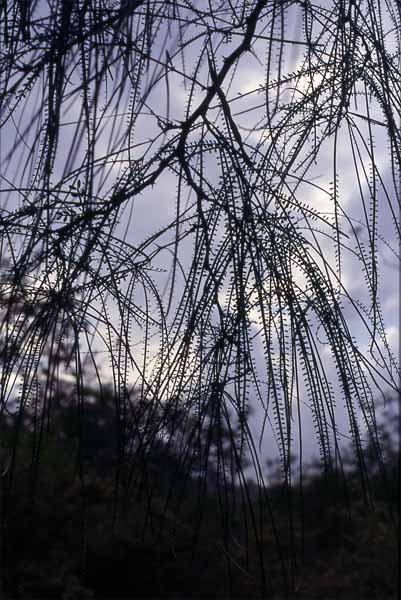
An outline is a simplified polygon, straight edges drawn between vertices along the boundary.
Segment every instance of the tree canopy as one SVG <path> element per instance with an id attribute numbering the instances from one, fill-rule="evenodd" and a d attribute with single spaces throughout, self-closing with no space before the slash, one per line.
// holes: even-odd
<path id="1" fill-rule="evenodd" d="M 218 495 L 223 546 L 228 553 L 228 514 L 239 501 L 260 560 L 260 586 L 269 589 L 263 534 L 268 525 L 287 581 L 286 553 L 294 555 L 292 481 L 301 489 L 312 429 L 325 477 L 346 476 L 343 439 L 350 439 L 365 503 L 372 504 L 372 455 L 384 487 L 389 480 L 385 445 L 376 414 L 379 401 L 400 392 L 395 343 L 394 270 L 399 259 L 401 130 L 400 5 L 396 0 L 244 0 L 209 2 L 138 0 L 21 0 L 1 4 L 0 174 L 0 305 L 1 417 L 7 431 L 5 453 L 3 504 L 9 506 L 18 467 L 30 456 L 30 490 L 40 496 L 39 475 L 49 433 L 63 430 L 77 458 L 75 469 L 84 488 L 87 473 L 101 473 L 113 482 L 114 525 L 144 482 L 164 481 L 157 494 L 167 502 L 181 478 L 198 494 L 198 516 L 207 504 L 207 489 Z M 287 495 L 290 542 L 283 550 L 277 533 L 265 462 L 274 449 L 279 455 L 281 480 Z M 149 466 L 161 454 L 172 476 L 163 476 Z"/>

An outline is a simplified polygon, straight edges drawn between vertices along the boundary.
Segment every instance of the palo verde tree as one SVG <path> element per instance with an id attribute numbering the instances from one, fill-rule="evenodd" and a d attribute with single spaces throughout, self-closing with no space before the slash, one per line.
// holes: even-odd
<path id="1" fill-rule="evenodd" d="M 369 502 L 369 481 L 365 452 L 367 445 L 385 474 L 374 400 L 387 389 L 399 394 L 399 368 L 393 352 L 391 303 L 382 304 L 394 290 L 381 275 L 398 256 L 401 146 L 400 5 L 396 0 L 241 0 L 210 2 L 139 0 L 22 0 L 1 3 L 0 175 L 1 329 L 1 411 L 33 412 L 39 420 L 52 420 L 52 399 L 61 376 L 74 382 L 74 397 L 82 407 L 86 403 L 86 372 L 95 373 L 99 385 L 110 383 L 120 435 L 119 457 L 126 503 L 135 490 L 132 465 L 146 452 L 163 444 L 175 451 L 182 469 L 198 481 L 200 511 L 207 485 L 217 486 L 223 538 L 229 556 L 227 515 L 239 501 L 258 550 L 260 585 L 268 590 L 269 568 L 264 556 L 262 519 L 275 526 L 263 464 L 266 452 L 276 446 L 288 495 L 290 531 L 292 520 L 291 486 L 295 468 L 302 482 L 305 440 L 313 426 L 324 471 L 342 471 L 341 436 L 350 436 L 365 496 Z M 292 568 L 276 535 L 274 540 L 285 574 Z M 259 511 L 256 517 L 249 489 L 256 486 Z M 135 393 L 136 419 L 129 421 L 133 389 Z"/>

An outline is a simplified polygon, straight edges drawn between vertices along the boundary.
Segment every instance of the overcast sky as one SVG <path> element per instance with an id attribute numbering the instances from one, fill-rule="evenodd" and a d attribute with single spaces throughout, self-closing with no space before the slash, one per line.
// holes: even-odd
<path id="1" fill-rule="evenodd" d="M 395 356 L 398 352 L 399 312 L 398 283 L 398 241 L 390 207 L 397 212 L 397 194 L 389 166 L 388 140 L 382 110 L 372 98 L 367 106 L 362 98 L 348 108 L 355 114 L 353 128 L 341 127 L 337 140 L 333 135 L 326 139 L 304 182 L 298 183 L 303 170 L 289 172 L 286 181 L 289 189 L 294 189 L 297 202 L 307 204 L 329 222 L 334 222 L 332 185 L 334 148 L 336 142 L 336 168 L 339 202 L 344 215 L 339 221 L 344 233 L 343 241 L 352 251 L 358 247 L 350 224 L 357 228 L 359 243 L 364 243 L 368 254 L 369 236 L 362 198 L 369 199 L 369 184 L 372 180 L 372 162 L 369 156 L 369 125 L 374 133 L 377 200 L 377 224 L 378 290 L 388 343 Z M 176 130 L 162 135 L 157 116 L 175 124 L 185 120 L 188 106 L 189 82 L 181 74 L 193 72 L 203 44 L 202 37 L 187 45 L 184 62 L 177 50 L 180 21 L 162 24 L 154 42 L 148 76 L 143 81 L 140 93 L 146 100 L 129 141 L 131 147 L 128 152 L 126 134 L 132 97 L 133 81 L 127 82 L 120 96 L 112 94 L 121 84 L 118 64 L 113 65 L 108 86 L 102 86 L 96 112 L 99 124 L 94 153 L 99 168 L 94 176 L 97 197 L 106 199 L 111 193 L 114 182 L 130 169 L 134 172 L 137 159 L 148 159 Z M 9 162 L 3 162 L 1 182 L 3 214 L 14 211 L 26 201 L 23 193 L 4 191 L 11 187 L 32 189 L 43 117 L 36 119 L 34 128 L 27 129 L 40 100 L 43 79 L 36 84 L 3 127 L 1 145 L 2 161 L 13 147 Z M 225 88 L 236 124 L 249 148 L 258 149 L 261 157 L 270 150 L 272 142 L 266 122 L 265 102 L 267 41 L 260 38 L 253 46 L 253 51 L 243 55 Z M 178 171 L 165 169 L 151 188 L 127 201 L 113 234 L 136 248 L 158 231 L 159 237 L 145 249 L 148 255 L 175 238 L 176 228 L 159 233 L 177 218 Z M 52 180 L 62 190 L 85 176 L 81 167 L 85 158 L 87 139 L 77 123 L 84 120 L 80 90 L 62 104 L 60 137 Z M 300 6 L 294 4 L 285 14 L 285 30 L 272 32 L 296 43 L 284 43 L 280 75 L 272 62 L 269 74 L 270 81 L 304 69 L 305 27 Z M 341 282 L 344 289 L 370 312 L 370 297 L 361 263 L 345 247 L 341 260 Z M 195 232 L 180 242 L 178 249 L 179 268 L 175 269 L 175 282 L 170 310 L 167 316 L 167 328 L 173 325 L 175 312 L 181 299 L 184 279 L 193 260 Z M 322 83 L 323 76 L 312 70 L 282 85 L 280 93 L 281 111 Z M 173 247 L 155 253 L 150 274 L 166 304 L 169 298 L 173 271 Z M 369 334 L 360 317 L 343 296 L 344 310 L 350 331 L 364 353 L 368 356 L 370 345 Z M 317 451 L 311 412 L 300 386 L 304 458 L 308 461 Z M 327 234 L 328 224 L 316 223 L 320 248 L 333 271 L 333 282 L 338 271 L 333 240 Z M 266 372 L 260 330 L 260 315 L 256 306 L 250 317 L 253 321 L 255 361 L 262 383 Z M 328 377 L 336 384 L 336 370 L 322 331 L 317 331 L 321 358 Z M 96 334 L 91 343 L 105 378 L 110 376 L 110 363 L 102 337 Z M 213 153 L 205 157 L 204 167 L 208 181 L 217 189 L 220 185 L 221 167 Z M 250 390 L 249 402 L 253 409 L 252 424 L 256 441 L 260 436 L 265 413 Z M 144 357 L 144 327 L 132 322 L 131 347 L 135 356 Z M 262 461 L 276 453 L 274 433 L 267 422 L 262 445 Z M 147 348 L 149 372 L 151 378 L 152 354 L 156 358 L 160 349 L 161 333 L 156 327 L 151 330 L 150 342 Z M 348 436 L 349 425 L 339 387 L 336 422 L 341 432 Z M 238 45 L 241 36 L 234 35 L 231 41 L 216 46 L 216 66 Z M 183 184 L 180 212 L 196 213 L 196 199 Z M 81 83 L 80 67 L 70 69 L 64 96 Z M 117 303 L 107 296 L 109 316 L 120 327 Z M 191 105 L 192 112 L 207 93 L 198 85 L 194 90 Z M 209 67 L 205 59 L 198 72 L 198 79 L 208 86 Z M 269 18 L 257 24 L 257 34 L 270 35 Z M 306 279 L 294 264 L 294 278 L 301 289 L 307 285 Z M 194 37 L 198 31 L 196 25 L 186 28 L 181 43 Z M 312 38 L 323 45 L 327 42 L 327 36 L 320 40 L 318 19 L 312 31 Z M 128 377 L 133 384 L 138 381 L 138 372 L 133 364 Z M 150 298 L 148 308 L 158 320 L 156 301 Z M 394 50 L 395 34 L 386 38 L 389 53 Z M 138 289 L 134 302 L 145 307 L 145 299 Z M 208 111 L 220 127 L 222 120 L 217 110 Z M 228 286 L 219 291 L 222 304 L 227 301 Z M 164 62 L 168 55 L 172 67 L 166 79 Z M 213 235 L 224 237 L 225 230 L 223 222 Z M 334 2 L 317 2 L 323 9 L 332 7 Z M 177 231 L 183 233 L 190 227 L 183 221 Z M 97 332 L 106 335 L 106 328 L 99 322 Z M 280 140 L 280 152 L 286 152 L 286 140 Z M 301 157 L 306 156 L 311 147 L 306 145 Z M 92 316 L 94 322 L 96 301 L 94 297 Z M 382 371 L 377 351 L 377 371 Z M 298 440 L 295 432 L 294 445 L 297 453 Z M 368 105 L 371 122 L 366 121 Z M 39 3 L 39 10 L 45 11 L 44 4 Z M 106 162 L 103 157 L 115 153 Z M 319 59 L 325 61 L 323 49 Z M 360 2 L 363 13 L 366 2 Z M 297 421 L 294 409 L 294 428 Z M 55 221 L 54 228 L 62 226 Z"/>

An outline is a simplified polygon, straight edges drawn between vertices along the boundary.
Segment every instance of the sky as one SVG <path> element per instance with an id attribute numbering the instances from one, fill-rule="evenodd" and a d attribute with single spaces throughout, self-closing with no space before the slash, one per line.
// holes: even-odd
<path id="1" fill-rule="evenodd" d="M 80 193 L 89 198 L 89 178 L 93 185 L 92 201 L 95 207 L 107 202 L 115 191 L 116 182 L 135 181 L 135 177 L 148 176 L 158 158 L 157 151 L 177 134 L 177 129 L 162 130 L 165 124 L 179 125 L 201 103 L 211 82 L 207 52 L 202 50 L 205 36 L 196 37 L 212 19 L 206 16 L 207 3 L 200 2 L 183 9 L 181 16 L 196 15 L 199 22 L 185 28 L 180 20 L 161 20 L 153 42 L 149 67 L 139 89 L 133 64 L 129 80 L 118 60 L 111 64 L 107 83 L 87 85 L 91 115 L 85 115 L 81 85 L 84 64 L 77 53 L 66 71 L 60 117 L 60 134 L 51 180 L 55 192 L 51 198 L 63 198 L 60 214 L 67 220 L 75 218 L 84 205 L 72 204 Z M 391 368 L 395 380 L 395 366 L 379 357 L 383 342 L 370 354 L 370 336 L 356 309 L 369 316 L 370 298 L 362 263 L 354 253 L 365 255 L 369 264 L 369 223 L 376 219 L 378 294 L 389 347 L 397 357 L 399 324 L 398 239 L 391 212 L 398 214 L 397 190 L 390 169 L 387 134 L 382 109 L 371 94 L 365 103 L 363 83 L 358 77 L 348 111 L 352 113 L 352 125 L 341 128 L 321 142 L 321 146 L 303 181 L 303 161 L 330 123 L 320 122 L 284 178 L 282 189 L 295 203 L 294 212 L 299 214 L 298 233 L 303 229 L 313 256 L 322 269 L 329 267 L 333 284 L 338 286 L 339 271 L 331 225 L 335 223 L 334 202 L 338 200 L 340 208 L 337 218 L 342 229 L 341 288 L 344 314 L 353 339 L 380 374 Z M 113 241 L 104 234 L 110 249 L 110 262 L 93 252 L 91 277 L 105 273 L 110 283 L 84 286 L 79 291 L 88 300 L 87 315 L 92 335 L 80 337 L 83 355 L 93 352 L 103 378 L 111 378 L 110 350 L 121 349 L 118 339 L 129 328 L 126 378 L 130 385 L 139 385 L 143 363 L 149 386 L 166 367 L 166 351 L 159 352 L 167 334 L 174 341 L 186 280 L 197 257 L 196 232 L 190 230 L 198 215 L 197 201 L 176 166 L 162 171 L 152 186 L 126 201 L 113 231 Z M 252 199 L 259 212 L 272 211 L 262 187 L 276 184 L 277 177 L 264 167 L 267 156 L 272 164 L 284 164 L 297 144 L 302 115 L 295 116 L 290 129 L 273 141 L 266 117 L 266 88 L 271 86 L 271 104 L 275 95 L 274 80 L 283 79 L 271 125 L 278 126 L 302 98 L 311 97 L 305 114 L 310 116 L 314 100 L 330 104 L 327 66 L 333 44 L 330 33 L 321 34 L 321 23 L 338 15 L 335 2 L 315 2 L 316 18 L 313 24 L 304 19 L 301 6 L 291 5 L 273 29 L 270 14 L 265 12 L 255 28 L 259 38 L 248 52 L 244 53 L 221 87 L 230 103 L 232 117 L 252 160 L 259 160 L 263 174 Z M 12 214 L 25 205 L 43 202 L 39 187 L 41 142 L 47 115 L 40 113 L 29 128 L 48 82 L 44 73 L 26 94 L 2 127 L 1 146 L 2 169 L 0 195 L 3 216 Z M 304 460 L 309 461 L 318 453 L 311 408 L 303 381 L 299 381 L 299 391 L 293 395 L 293 443 L 295 455 L 299 453 L 298 420 L 301 414 Z M 349 436 L 348 418 L 334 363 L 322 327 L 310 317 L 325 375 L 332 381 L 337 402 L 335 418 L 341 436 Z M 261 461 L 277 456 L 276 429 L 264 423 L 265 412 L 251 385 L 247 400 L 252 410 L 251 429 L 260 446 Z M 260 333 L 262 310 L 251 294 L 249 335 L 252 339 L 254 364 L 263 398 L 267 396 L 267 369 L 263 346 L 267 342 Z M 131 293 L 133 264 L 149 255 L 146 275 L 158 291 L 158 296 L 138 280 L 131 299 L 136 307 L 131 318 L 122 298 L 113 294 L 113 289 Z M 211 189 L 220 190 L 227 172 L 217 151 L 205 150 L 203 168 Z M 222 32 L 213 36 L 216 73 L 240 42 L 239 28 L 229 40 Z M 225 128 L 217 94 L 208 111 L 210 129 L 203 138 L 211 144 Z M 309 283 L 293 256 L 293 287 L 306 299 Z M 228 315 L 234 305 L 229 295 L 234 286 L 228 275 L 219 290 L 219 301 Z M 217 218 L 212 239 L 215 254 L 227 238 L 227 222 Z M 305 63 L 305 30 L 317 44 L 313 66 Z M 59 275 L 50 271 L 45 284 L 40 269 L 33 276 L 37 284 L 51 288 Z M 268 37 L 286 38 L 278 68 L 279 44 L 273 44 L 270 67 Z M 367 2 L 361 2 L 354 22 L 367 27 Z M 142 311 L 160 324 L 159 299 L 166 312 L 163 328 L 140 316 Z M 396 34 L 390 32 L 384 41 L 389 55 L 396 50 Z M 310 230 L 302 205 L 319 215 Z M 113 268 L 123 272 L 127 265 L 128 280 L 112 281 Z M 86 170 L 88 147 L 97 167 L 89 177 Z M 50 224 L 54 237 L 65 222 L 53 216 Z M 278 338 L 271 340 L 271 351 L 281 360 Z M 97 125 L 93 140 L 88 139 L 86 121 Z M 196 145 L 201 131 L 201 123 L 187 140 Z M 17 253 L 22 251 L 20 232 L 16 229 L 14 244 Z M 364 41 L 359 35 L 354 52 L 364 54 Z M 190 104 L 191 78 L 195 71 L 199 84 L 194 87 Z M 46 15 L 47 5 L 39 1 L 37 16 Z M 182 339 L 182 332 L 170 348 L 174 355 Z M 26 54 L 18 58 L 25 65 L 36 58 Z M 133 128 L 132 106 L 141 107 Z M 383 10 L 384 28 L 391 29 L 388 14 Z M 221 11 L 220 28 L 230 25 Z M 165 397 L 172 391 L 168 381 L 162 390 Z M 217 326 L 217 313 L 213 313 L 209 327 Z M 370 137 L 374 137 L 374 162 L 371 157 Z M 200 168 L 195 159 L 190 163 L 194 174 Z M 241 196 L 233 199 L 233 206 L 242 207 Z M 4 108 L 4 116 L 13 105 L 16 96 Z M 400 89 L 394 89 L 394 98 L 400 99 Z M 344 293 L 359 303 L 353 306 Z M 383 401 L 376 391 L 376 406 Z M 320 251 L 312 253 L 318 239 Z M 149 159 L 148 171 L 140 170 Z M 176 235 L 184 238 L 175 246 Z M 370 197 L 375 186 L 375 203 Z M 179 213 L 179 225 L 172 227 Z M 273 420 L 271 407 L 266 414 Z M 186 53 L 177 51 L 180 43 Z M 203 63 L 197 63 L 203 51 Z"/>

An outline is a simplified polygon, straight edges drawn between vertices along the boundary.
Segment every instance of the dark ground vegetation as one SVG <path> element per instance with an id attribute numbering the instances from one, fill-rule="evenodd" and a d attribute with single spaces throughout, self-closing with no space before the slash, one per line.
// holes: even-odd
<path id="1" fill-rule="evenodd" d="M 87 400 L 84 416 L 78 419 L 79 406 L 67 402 L 61 389 L 52 426 L 44 429 L 36 461 L 32 462 L 35 437 L 28 422 L 20 429 L 12 486 L 8 475 L 2 478 L 2 503 L 8 505 L 8 519 L 3 528 L 5 591 L 10 598 L 148 598 L 235 597 L 252 598 L 262 597 L 259 581 L 260 560 L 264 561 L 270 598 L 280 597 L 286 586 L 295 598 L 395 598 L 397 575 L 396 513 L 399 500 L 397 481 L 397 452 L 389 434 L 394 421 L 384 422 L 382 431 L 386 440 L 388 489 L 384 489 L 382 477 L 378 475 L 375 455 L 370 456 L 369 467 L 370 490 L 367 499 L 362 496 L 359 469 L 348 464 L 345 478 L 334 471 L 323 474 L 312 466 L 305 472 L 302 490 L 295 482 L 291 490 L 281 482 L 279 472 L 268 490 L 273 518 L 270 522 L 267 507 L 261 502 L 257 483 L 247 482 L 250 501 L 247 508 L 238 486 L 228 491 L 220 485 L 214 467 L 210 464 L 207 479 L 197 477 L 173 449 L 168 449 L 164 440 L 154 441 L 132 465 L 129 474 L 112 470 L 118 463 L 115 410 L 112 393 L 106 389 L 102 395 L 89 389 L 84 392 Z M 13 418 L 2 418 L 5 447 L 13 448 L 15 432 Z M 125 486 L 124 501 L 115 492 Z M 275 536 L 280 540 L 280 557 Z"/>

